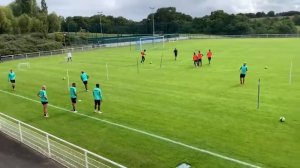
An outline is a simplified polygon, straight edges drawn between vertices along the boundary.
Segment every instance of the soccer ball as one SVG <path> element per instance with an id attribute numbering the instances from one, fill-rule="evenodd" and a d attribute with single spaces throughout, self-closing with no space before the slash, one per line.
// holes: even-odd
<path id="1" fill-rule="evenodd" d="M 285 117 L 282 116 L 282 118 L 281 116 L 279 121 L 281 122 L 285 122 Z"/>
<path id="2" fill-rule="evenodd" d="M 65 78 L 67 77 L 63 77 L 63 80 L 67 79 Z"/>
<path id="3" fill-rule="evenodd" d="M 268 69 L 268 65 L 267 67 L 266 65 L 264 69 Z"/>
<path id="4" fill-rule="evenodd" d="M 152 64 L 152 61 L 149 63 Z"/>

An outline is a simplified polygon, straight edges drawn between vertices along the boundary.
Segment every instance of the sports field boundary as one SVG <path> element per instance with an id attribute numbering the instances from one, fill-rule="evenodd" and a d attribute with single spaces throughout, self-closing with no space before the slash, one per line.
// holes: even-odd
<path id="1" fill-rule="evenodd" d="M 242 165 L 255 168 L 259 168 L 261 167 L 247 162 L 236 159 L 220 154 L 207 150 L 203 149 L 190 145 L 186 144 L 182 142 L 173 140 L 162 136 L 151 133 L 134 128 L 107 120 L 94 117 L 85 114 L 79 113 L 74 113 L 67 109 L 50 104 L 47 106 L 51 107 L 64 111 L 68 112 L 88 118 L 95 120 L 111 125 L 119 127 L 125 129 L 135 132 L 152 137 L 163 141 L 178 145 L 196 151 L 213 156 L 218 158 L 236 163 Z M 31 101 L 36 103 L 40 103 L 41 102 L 27 97 L 6 91 L 0 89 L 0 93 L 1 92 L 5 94 L 17 97 Z"/>

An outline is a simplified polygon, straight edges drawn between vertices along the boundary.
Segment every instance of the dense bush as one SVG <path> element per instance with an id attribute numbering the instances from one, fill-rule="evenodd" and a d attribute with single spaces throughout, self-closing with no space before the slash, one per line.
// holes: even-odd
<path id="1" fill-rule="evenodd" d="M 36 33 L 34 34 L 20 36 L 22 35 L 1 35 L 0 38 L 0 55 L 7 55 L 25 53 L 29 53 L 33 52 L 44 51 L 60 49 L 62 48 L 62 43 L 56 41 L 52 39 L 48 39 L 42 38 L 42 34 Z"/>

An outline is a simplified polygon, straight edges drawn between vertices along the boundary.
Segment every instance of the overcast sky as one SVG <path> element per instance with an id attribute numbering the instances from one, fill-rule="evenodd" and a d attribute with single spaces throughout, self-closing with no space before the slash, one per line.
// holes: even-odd
<path id="1" fill-rule="evenodd" d="M 149 7 L 161 8 L 162 7 L 176 7 L 177 11 L 190 15 L 194 17 L 201 17 L 205 15 L 209 15 L 211 11 L 219 10 L 223 10 L 228 13 L 245 13 L 252 12 L 254 13 L 262 11 L 267 12 L 271 10 L 275 11 L 276 13 L 285 11 L 289 11 L 293 10 L 298 11 L 300 10 L 300 0 L 46 0 L 48 7 L 49 12 L 54 12 L 65 17 L 70 16 L 91 16 L 97 14 L 97 12 L 103 12 L 104 15 L 121 16 L 132 20 L 139 21 L 146 17 L 151 11 Z M 0 0 L 0 6 L 4 6 L 14 1 L 15 0 Z M 36 1 L 40 4 L 40 0 Z"/>

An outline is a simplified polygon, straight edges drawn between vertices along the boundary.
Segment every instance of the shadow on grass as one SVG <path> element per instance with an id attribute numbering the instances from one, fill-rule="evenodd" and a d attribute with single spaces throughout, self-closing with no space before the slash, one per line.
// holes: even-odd
<path id="1" fill-rule="evenodd" d="M 76 92 L 79 93 L 91 93 L 92 94 L 90 91 L 82 90 Z"/>
<path id="2" fill-rule="evenodd" d="M 231 88 L 237 88 L 242 86 L 242 85 L 238 83 L 233 85 L 232 84 Z"/>
<path id="3" fill-rule="evenodd" d="M 58 113 L 59 112 L 51 113 L 51 108 L 50 110 L 48 106 L 48 112 L 49 116 L 50 117 L 46 118 L 43 116 L 42 107 L 40 113 L 41 114 L 35 115 L 36 116 L 29 118 L 31 119 L 24 120 L 25 123 L 35 123 L 36 121 L 40 121 L 41 119 L 50 120 L 55 118 L 55 119 L 66 116 L 66 115 L 70 115 L 68 114 L 72 112 L 64 111 L 62 111 Z"/>

